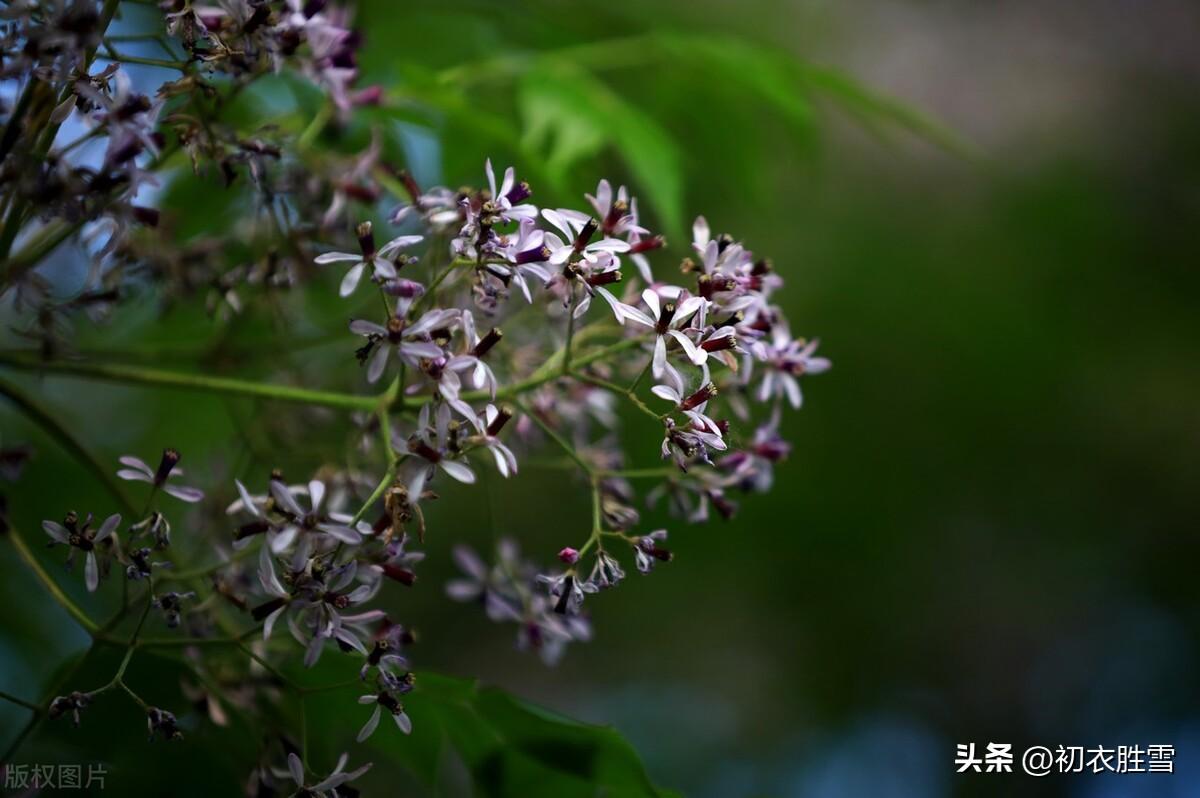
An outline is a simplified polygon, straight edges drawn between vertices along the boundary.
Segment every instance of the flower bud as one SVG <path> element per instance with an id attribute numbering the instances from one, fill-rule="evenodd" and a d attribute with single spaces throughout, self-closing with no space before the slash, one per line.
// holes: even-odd
<path id="1" fill-rule="evenodd" d="M 356 229 L 356 234 L 364 259 L 371 259 L 376 253 L 375 241 L 373 234 L 372 223 L 368 220 L 358 225 Z"/>

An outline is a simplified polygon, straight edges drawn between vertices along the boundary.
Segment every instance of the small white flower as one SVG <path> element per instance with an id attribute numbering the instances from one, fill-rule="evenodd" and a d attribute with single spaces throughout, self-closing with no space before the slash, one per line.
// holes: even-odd
<path id="1" fill-rule="evenodd" d="M 314 262 L 320 265 L 338 262 L 353 262 L 354 264 L 344 276 L 339 289 L 340 296 L 346 297 L 353 293 L 360 282 L 366 267 L 370 265 L 375 276 L 382 279 L 390 279 L 398 277 L 395 267 L 387 258 L 400 249 L 411 246 L 423 240 L 423 236 L 413 235 L 398 236 L 389 241 L 382 247 L 376 249 L 371 222 L 367 221 L 359 225 L 356 229 L 361 250 L 359 254 L 337 251 L 318 255 Z"/>
<path id="2" fill-rule="evenodd" d="M 153 469 L 141 459 L 131 455 L 126 455 L 119 458 L 119 462 L 127 467 L 116 472 L 119 477 L 126 480 L 147 482 L 155 486 L 155 490 L 161 489 L 166 493 L 185 502 L 194 503 L 203 499 L 204 493 L 196 488 L 171 484 L 169 480 L 175 477 L 183 476 L 183 471 L 177 465 L 181 457 L 177 450 L 168 448 L 164 450 L 157 470 Z"/>

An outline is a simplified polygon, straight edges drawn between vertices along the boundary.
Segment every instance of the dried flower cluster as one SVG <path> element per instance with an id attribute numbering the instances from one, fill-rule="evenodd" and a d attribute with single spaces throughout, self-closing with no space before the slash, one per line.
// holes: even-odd
<path id="1" fill-rule="evenodd" d="M 362 368 L 357 390 L 342 394 L 292 391 L 287 399 L 361 410 L 354 433 L 377 474 L 326 466 L 314 478 L 292 483 L 279 471 L 234 485 L 204 485 L 211 492 L 237 494 L 214 546 L 217 565 L 197 567 L 174 557 L 172 526 L 203 536 L 168 498 L 202 504 L 204 493 L 181 483 L 180 453 L 167 448 L 156 467 L 134 456 L 121 457 L 117 477 L 148 484 L 142 511 L 91 515 L 60 506 L 43 525 L 50 542 L 84 558 L 84 584 L 94 592 L 107 580 L 145 583 L 146 604 L 128 645 L 130 656 L 149 614 L 195 638 L 227 637 L 259 667 L 284 668 L 290 657 L 312 667 L 328 650 L 351 656 L 370 705 L 358 740 L 373 734 L 386 712 L 404 734 L 413 730 L 403 700 L 416 684 L 406 656 L 414 635 L 376 605 L 389 583 L 413 587 L 431 504 L 447 481 L 474 484 L 481 468 L 514 479 L 531 451 L 558 456 L 538 465 L 575 471 L 593 509 L 539 566 L 504 539 L 491 566 L 465 545 L 454 550 L 464 576 L 446 585 L 450 598 L 481 604 L 491 619 L 516 624 L 518 645 L 554 663 L 570 642 L 591 638 L 585 599 L 621 584 L 630 568 L 646 575 L 673 558 L 664 529 L 648 529 L 640 517 L 647 502 L 663 501 L 684 523 L 734 515 L 739 494 L 765 491 L 790 447 L 780 430 L 783 409 L 801 407 L 801 378 L 828 369 L 813 340 L 795 337 L 774 297 L 784 281 L 770 262 L 697 217 L 684 257 L 669 255 L 664 237 L 652 232 L 629 191 L 603 180 L 578 208 L 537 207 L 530 184 L 485 163 L 486 185 L 464 189 L 426 188 L 384 160 L 377 139 L 365 152 L 306 160 L 312 139 L 359 104 L 383 101 L 379 91 L 354 92 L 356 36 L 344 11 L 322 2 L 235 0 L 210 8 L 168 1 L 158 39 L 181 74 L 150 98 L 133 90 L 106 30 L 118 3 L 13 2 L 4 9 L 2 80 L 19 86 L 0 147 L 0 184 L 8 212 L 0 246 L 9 264 L 0 285 L 39 343 L 39 366 L 50 370 L 67 344 L 61 325 L 77 312 L 120 307 L 133 283 L 148 280 L 165 300 L 202 296 L 216 315 L 253 312 L 251 300 L 312 281 L 350 301 L 369 292 L 383 299 L 377 312 L 349 321 L 346 359 Z M 145 226 L 159 222 L 159 210 L 136 202 L 140 187 L 168 178 L 167 155 L 186 151 L 195 169 L 220 173 L 229 187 L 246 173 L 255 198 L 246 240 L 271 242 L 246 261 L 232 262 L 217 240 L 178 242 Z M 325 90 L 329 110 L 301 130 L 239 135 L 220 123 L 220 111 L 255 75 L 294 70 Z M 121 688 L 143 706 L 152 737 L 180 738 L 180 722 L 165 709 L 146 705 L 124 681 L 124 665 L 104 687 L 55 697 L 49 713 L 78 719 L 98 693 Z M 92 265 L 86 286 L 66 300 L 37 268 L 56 247 L 83 236 Z M 263 766 L 254 778 L 266 786 L 289 778 L 304 795 L 332 794 L 364 769 L 317 778 L 290 748 L 286 769 Z M 85 126 L 84 141 L 106 141 L 98 161 L 76 158 L 80 144 L 59 141 L 58 126 L 73 115 Z M 222 702 L 251 710 L 250 700 L 197 688 L 218 721 Z M 369 218 L 381 209 L 396 231 L 385 239 Z M 274 385 L 238 388 L 270 399 Z M 631 452 L 619 445 L 621 427 L 630 428 Z M 632 467 L 649 455 L 662 465 Z"/>

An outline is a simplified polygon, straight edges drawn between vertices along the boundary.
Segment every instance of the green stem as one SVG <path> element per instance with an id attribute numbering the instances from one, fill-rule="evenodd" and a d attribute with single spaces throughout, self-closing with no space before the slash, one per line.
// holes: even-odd
<path id="1" fill-rule="evenodd" d="M 317 136 L 321 133 L 332 117 L 334 109 L 332 103 L 325 103 L 302 132 L 297 141 L 297 149 L 302 153 L 308 150 Z"/>
<path id="2" fill-rule="evenodd" d="M 16 528 L 10 527 L 6 536 L 12 541 L 14 547 L 30 569 L 51 595 L 75 621 L 91 635 L 97 634 L 99 626 L 68 596 L 64 592 L 50 576 L 34 555 Z"/>
<path id="3" fill-rule="evenodd" d="M 375 489 L 351 519 L 349 526 L 353 527 L 360 521 L 375 503 L 384 495 L 387 490 L 394 482 L 396 470 L 396 465 L 393 461 L 388 466 Z"/>
<path id="4" fill-rule="evenodd" d="M 456 259 L 447 264 L 443 269 L 438 272 L 427 288 L 424 294 L 416 300 L 410 308 L 407 315 L 415 318 L 417 313 L 422 310 L 432 300 L 437 289 L 454 270 L 458 266 L 468 263 L 475 266 L 474 261 L 465 261 Z"/>
<path id="5" fill-rule="evenodd" d="M 157 574 L 155 579 L 159 582 L 174 581 L 189 581 L 207 576 L 237 561 L 248 558 L 257 554 L 259 550 L 253 546 L 247 546 L 246 548 L 235 551 L 229 559 L 205 566 L 178 570 L 165 570 Z"/>
<path id="6" fill-rule="evenodd" d="M 108 468 L 103 465 L 56 420 L 29 396 L 10 383 L 0 380 L 0 394 L 8 397 L 28 417 L 50 434 L 62 447 L 90 469 L 98 480 L 119 504 L 123 512 L 131 519 L 136 515 L 136 509 L 125 495 Z"/>
<path id="7" fill-rule="evenodd" d="M 646 374 L 650 372 L 653 363 L 653 359 L 652 357 L 647 360 L 646 365 L 639 373 L 630 385 L 627 390 L 631 393 L 635 392 L 640 383 L 644 378 Z"/>
<path id="8" fill-rule="evenodd" d="M 546 422 L 523 402 L 516 402 L 517 407 L 528 417 L 572 459 L 587 475 L 592 476 L 594 472 L 593 467 L 579 455 L 573 446 L 556 430 Z"/>
<path id="9" fill-rule="evenodd" d="M 234 643 L 238 649 L 255 661 L 269 673 L 294 692 L 300 693 L 303 689 L 289 677 L 265 659 L 256 653 L 248 646 L 239 640 Z"/>
<path id="10" fill-rule="evenodd" d="M 574 336 L 575 326 L 575 304 L 574 302 L 575 290 L 573 282 L 570 292 L 571 300 L 567 307 L 568 315 L 568 319 L 566 336 L 561 372 L 564 375 L 568 374 L 571 368 L 571 349 Z"/>
<path id="11" fill-rule="evenodd" d="M 97 56 L 101 59 L 113 62 L 157 67 L 186 73 L 186 63 L 182 62 L 120 54 L 113 51 Z"/>
<path id="12" fill-rule="evenodd" d="M 32 103 L 35 90 L 39 87 L 44 85 L 41 81 L 31 80 L 25 86 L 17 103 L 13 109 L 0 140 L 0 163 L 4 160 L 18 140 L 22 119 Z"/>
<path id="13" fill-rule="evenodd" d="M 34 732 L 41 720 L 45 718 L 52 702 L 62 688 L 71 680 L 84 664 L 88 657 L 89 649 L 51 685 L 47 698 L 41 707 L 30 717 L 28 721 L 0 758 L 0 763 L 10 763 L 26 739 Z"/>
<path id="14" fill-rule="evenodd" d="M 512 399 L 537 388 L 562 376 L 560 364 L 564 353 L 560 350 L 549 358 L 544 365 L 528 377 L 502 388 L 497 392 L 496 399 Z M 573 366 L 580 368 L 605 359 L 611 355 L 634 347 L 641 343 L 637 338 L 627 338 L 596 350 L 574 360 Z M 461 396 L 467 402 L 490 400 L 490 394 L 485 390 L 463 392 Z M 410 398 L 410 404 L 414 405 L 429 401 L 429 396 L 419 396 Z"/>
<path id="15" fill-rule="evenodd" d="M 606 477 L 616 477 L 630 479 L 652 479 L 669 478 L 675 476 L 679 473 L 678 470 L 672 467 L 663 467 L 659 468 L 649 468 L 614 470 L 601 472 L 601 476 Z"/>
<path id="16" fill-rule="evenodd" d="M 192 646 L 236 646 L 243 640 L 254 635 L 262 628 L 257 626 L 246 630 L 233 637 L 215 637 L 211 638 L 195 637 L 168 637 L 142 638 L 138 643 L 138 648 L 180 648 Z M 108 638 L 103 642 L 111 642 Z"/>
<path id="17" fill-rule="evenodd" d="M 90 378 L 116 382 L 179 388 L 220 394 L 257 397 L 295 403 L 350 410 L 373 410 L 378 406 L 380 398 L 372 395 L 357 395 L 308 389 L 294 386 L 262 384 L 240 379 L 208 376 L 133 366 L 62 361 L 42 362 L 34 358 L 15 355 L 0 355 L 0 365 L 23 370 Z"/>
<path id="18" fill-rule="evenodd" d="M 0 691 L 0 699 L 4 700 L 37 713 L 41 711 L 41 707 L 36 704 L 27 701 L 4 691 Z"/>
<path id="19" fill-rule="evenodd" d="M 32 92 L 47 84 L 34 80 L 28 85 L 6 127 L 3 139 L 0 143 L 0 162 L 4 159 L 16 143 L 24 117 L 32 103 Z M 18 196 L 14 200 L 0 236 L 0 260 L 6 259 L 24 218 L 25 201 Z M 34 120 L 25 127 L 41 137 L 42 145 L 33 147 L 28 155 L 36 162 L 44 160 L 58 133 L 61 123 L 51 122 L 48 117 L 44 120 Z M 116 15 L 121 0 L 105 0 L 97 29 L 102 37 Z M 99 42 L 86 50 L 79 73 L 87 75 L 94 60 Z M 60 92 L 57 99 L 49 98 L 54 104 L 50 109 L 69 97 L 72 88 L 69 82 Z M 24 101 L 28 95 L 30 102 Z"/>
<path id="20" fill-rule="evenodd" d="M 592 516 L 592 527 L 588 539 L 577 552 L 580 558 L 594 546 L 602 550 L 601 536 L 605 534 L 602 528 L 602 499 L 600 489 L 600 479 L 598 475 L 593 475 L 591 482 Z"/>
<path id="21" fill-rule="evenodd" d="M 569 375 L 578 380 L 615 393 L 628 399 L 634 406 L 657 422 L 661 424 L 663 416 L 653 411 L 636 393 L 611 382 L 575 370 Z"/>

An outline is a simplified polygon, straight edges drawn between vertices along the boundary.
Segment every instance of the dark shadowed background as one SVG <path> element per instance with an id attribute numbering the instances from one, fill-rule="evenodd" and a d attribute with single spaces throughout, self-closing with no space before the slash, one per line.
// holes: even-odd
<path id="1" fill-rule="evenodd" d="M 587 489 L 561 472 L 524 467 L 520 479 L 449 492 L 433 511 L 421 581 L 397 600 L 395 613 L 421 632 L 417 668 L 482 679 L 575 717 L 612 724 L 636 746 L 656 782 L 700 798 L 1000 795 L 1200 796 L 1200 690 L 1197 686 L 1200 422 L 1196 335 L 1200 206 L 1200 7 L 1183 2 L 854 3 L 394 3 L 362 0 L 366 76 L 412 98 L 412 112 L 387 121 L 389 144 L 425 183 L 478 183 L 486 155 L 529 176 L 541 204 L 578 205 L 599 174 L 630 186 L 682 255 L 686 226 L 697 212 L 773 261 L 789 283 L 780 297 L 799 335 L 820 336 L 834 370 L 806 383 L 806 406 L 785 423 L 795 448 L 771 495 L 746 498 L 735 521 L 688 528 L 650 510 L 648 526 L 670 526 L 676 562 L 590 601 L 597 636 L 551 669 L 513 649 L 511 631 L 442 596 L 452 544 L 463 539 L 485 549 L 503 535 L 544 561 L 589 523 Z M 191 530 L 228 527 L 219 509 L 233 497 L 232 476 L 281 466 L 298 474 L 344 461 L 345 424 L 336 416 L 208 397 L 24 376 L 15 379 L 49 406 L 106 461 L 174 444 L 213 501 L 176 530 L 184 550 Z M 153 303 L 78 333 L 83 345 L 226 374 L 284 367 L 312 386 L 357 385 L 341 330 L 347 312 L 324 282 L 285 309 L 307 319 L 294 334 L 329 345 L 282 352 L 264 314 L 235 321 L 216 336 L 201 307 L 176 306 L 160 317 Z M 75 733 L 63 725 L 42 727 L 20 761 L 107 761 L 115 794 L 226 795 L 245 774 L 239 744 L 198 722 L 186 748 L 147 747 L 133 708 L 114 701 Z M 8 554 L 0 557 L 0 690 L 41 696 L 56 667 L 87 642 Z M 1175 745 L 1176 774 L 1049 777 L 954 774 L 955 744 Z M 33 538 L 39 521 L 75 506 L 111 511 L 91 476 L 8 406 L 0 405 L 0 444 L 33 443 L 36 456 L 18 485 L 5 487 L 14 520 Z M 163 194 L 183 225 L 210 226 L 232 212 L 184 180 Z M 401 769 L 379 754 L 366 794 L 421 795 Z M 360 717 L 317 729 L 315 745 L 329 756 L 350 744 Z M 172 701 L 174 676 L 137 659 L 133 671 Z M 626 439 L 652 465 L 658 441 L 631 416 Z M 0 704 L 0 744 L 25 722 L 22 710 Z M 466 794 L 450 767 L 441 794 Z M 174 354 L 211 344 L 200 362 Z M 86 603 L 77 575 L 63 582 Z"/>

